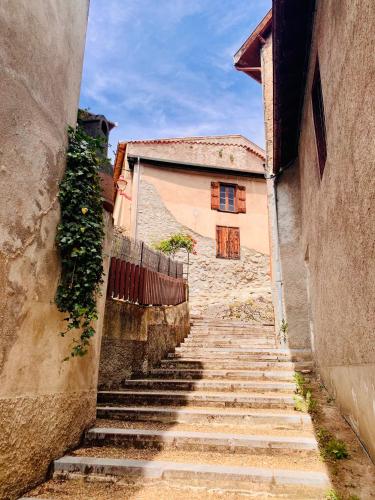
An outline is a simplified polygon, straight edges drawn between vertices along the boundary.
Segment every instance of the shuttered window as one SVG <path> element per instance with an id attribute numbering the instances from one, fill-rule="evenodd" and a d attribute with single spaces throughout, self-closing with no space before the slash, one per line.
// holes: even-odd
<path id="1" fill-rule="evenodd" d="M 317 59 L 316 63 L 312 91 L 312 102 L 314 126 L 315 131 L 319 168 L 320 176 L 322 177 L 324 170 L 327 156 L 326 133 L 325 118 L 320 73 L 319 63 Z"/>
<path id="2" fill-rule="evenodd" d="M 216 182 L 211 182 L 211 209 L 235 213 L 246 213 L 246 187 L 233 184 L 227 184 Z"/>
<path id="3" fill-rule="evenodd" d="M 217 246 L 216 257 L 218 258 L 235 259 L 240 259 L 240 232 L 238 227 L 216 226 L 216 242 Z"/>

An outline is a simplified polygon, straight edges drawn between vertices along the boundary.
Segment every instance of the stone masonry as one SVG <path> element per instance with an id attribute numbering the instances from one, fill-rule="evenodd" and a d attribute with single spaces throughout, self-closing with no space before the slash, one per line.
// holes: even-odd
<path id="1" fill-rule="evenodd" d="M 141 178 L 137 226 L 137 237 L 150 245 L 178 232 L 191 234 L 197 241 L 196 251 L 197 255 L 190 255 L 189 279 L 190 301 L 192 314 L 204 314 L 224 319 L 230 317 L 235 317 L 251 321 L 268 323 L 273 321 L 269 272 L 269 257 L 254 250 L 241 247 L 241 260 L 216 259 L 216 240 L 204 237 L 179 223 L 165 206 L 154 186 Z M 186 262 L 188 258 L 184 252 L 176 257 Z"/>

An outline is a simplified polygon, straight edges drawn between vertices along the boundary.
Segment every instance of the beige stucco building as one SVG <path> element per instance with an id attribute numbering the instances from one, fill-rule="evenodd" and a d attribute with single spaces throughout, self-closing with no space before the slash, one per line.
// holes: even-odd
<path id="1" fill-rule="evenodd" d="M 375 145 L 372 137 L 375 126 L 373 109 L 375 104 L 375 59 L 373 53 L 375 38 L 375 9 L 372 1 L 285 1 L 273 0 L 272 29 L 255 47 L 254 36 L 250 45 L 258 52 L 264 91 L 268 170 L 274 179 L 277 203 L 272 223 L 278 230 L 283 307 L 283 315 L 288 324 L 288 342 L 291 347 L 311 347 L 319 374 L 346 418 L 370 454 L 375 460 L 375 345 L 374 341 L 375 265 L 374 167 Z M 242 54 L 238 64 L 246 67 L 246 54 Z"/>
<path id="2" fill-rule="evenodd" d="M 0 96 L 0 281 L 0 498 L 13 499 L 45 477 L 52 460 L 61 456 L 69 448 L 78 444 L 83 432 L 95 419 L 100 323 L 89 355 L 82 359 L 63 360 L 70 352 L 71 337 L 61 338 L 58 333 L 65 329 L 64 315 L 58 312 L 54 299 L 60 273 L 59 260 L 55 243 L 56 227 L 59 221 L 58 184 L 64 172 L 67 141 L 67 126 L 76 123 L 89 0 L 3 0 L 0 5 L 0 59 L 1 73 Z M 111 217 L 106 213 L 106 220 L 110 226 Z M 103 313 L 103 299 L 98 310 Z"/>
<path id="3" fill-rule="evenodd" d="M 269 304 L 270 293 L 269 280 L 269 238 L 266 183 L 264 177 L 264 152 L 250 141 L 239 135 L 181 138 L 160 140 L 131 141 L 119 144 L 116 165 L 122 168 L 122 177 L 127 184 L 117 197 L 114 215 L 116 225 L 122 227 L 130 236 L 152 244 L 178 232 L 190 234 L 197 240 L 197 255 L 190 256 L 189 281 L 192 312 L 206 312 L 224 317 L 229 314 L 230 305 L 239 302 L 265 302 L 260 306 L 265 310 Z M 273 315 L 268 311 L 270 321 Z M 120 186 L 126 184 L 120 180 Z"/>

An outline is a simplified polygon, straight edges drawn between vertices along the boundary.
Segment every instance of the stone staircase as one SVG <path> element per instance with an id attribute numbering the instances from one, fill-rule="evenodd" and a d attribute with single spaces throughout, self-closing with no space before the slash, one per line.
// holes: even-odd
<path id="1" fill-rule="evenodd" d="M 125 380 L 120 390 L 98 392 L 97 425 L 86 433 L 83 447 L 54 462 L 54 477 L 72 478 L 82 476 L 99 479 L 104 477 L 123 482 L 130 481 L 142 492 L 141 498 L 160 499 L 160 494 L 151 485 L 155 482 L 192 488 L 191 498 L 212 498 L 212 490 L 222 499 L 223 492 L 233 498 L 244 496 L 303 499 L 324 498 L 324 493 L 329 487 L 329 480 L 319 456 L 309 415 L 294 411 L 293 395 L 295 388 L 292 377 L 295 370 L 311 369 L 310 352 L 302 350 L 284 350 L 276 347 L 273 328 L 233 322 L 197 318 L 192 321 L 191 333 L 182 344 L 166 357 L 151 373 L 149 378 Z"/>

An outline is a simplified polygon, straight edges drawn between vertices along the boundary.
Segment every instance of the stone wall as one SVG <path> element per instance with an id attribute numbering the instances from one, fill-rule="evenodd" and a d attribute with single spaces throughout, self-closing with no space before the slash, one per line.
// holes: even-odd
<path id="1" fill-rule="evenodd" d="M 165 206 L 155 187 L 150 183 L 142 179 L 140 183 L 140 190 L 138 210 L 137 233 L 139 238 L 150 244 L 154 243 L 168 237 L 172 234 L 179 232 L 191 234 L 197 241 L 196 251 L 197 255 L 190 255 L 189 280 L 189 298 L 192 314 L 207 314 L 224 319 L 230 317 L 234 314 L 250 321 L 269 323 L 273 321 L 269 272 L 269 257 L 263 253 L 241 246 L 241 260 L 216 259 L 216 241 L 211 238 L 205 237 L 180 224 Z M 186 253 L 182 253 L 176 258 L 186 261 Z M 242 313 L 239 304 L 243 304 Z"/>
<path id="2" fill-rule="evenodd" d="M 56 226 L 60 217 L 57 195 L 59 182 L 64 172 L 68 124 L 75 124 L 77 111 L 89 0 L 16 0 L 2 0 L 0 4 L 0 64 L 1 68 L 0 91 L 0 383 L 0 498 L 12 499 L 44 478 L 51 461 L 79 442 L 82 432 L 94 421 L 99 343 L 100 335 L 95 336 L 90 354 L 86 358 L 62 362 L 70 350 L 70 338 L 62 339 L 59 334 L 66 324 L 53 302 L 60 273 L 59 261 L 55 245 Z M 106 223 L 110 227 L 113 221 L 107 216 Z"/>
<path id="3" fill-rule="evenodd" d="M 122 381 L 129 378 L 133 375 L 147 375 L 151 368 L 155 366 L 189 334 L 189 313 L 188 302 L 175 306 L 162 306 L 158 307 L 140 306 L 119 300 L 108 299 L 106 304 L 99 375 L 99 387 L 103 389 L 116 388 L 120 386 Z"/>

